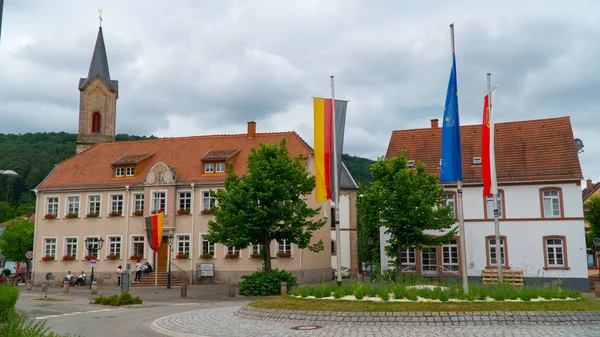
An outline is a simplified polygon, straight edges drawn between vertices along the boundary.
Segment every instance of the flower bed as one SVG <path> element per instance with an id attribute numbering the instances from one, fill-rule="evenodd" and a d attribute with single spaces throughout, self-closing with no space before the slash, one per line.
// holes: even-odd
<path id="1" fill-rule="evenodd" d="M 76 257 L 72 255 L 67 254 L 62 257 L 62 261 L 73 261 L 77 258 Z"/>
<path id="2" fill-rule="evenodd" d="M 214 211 L 210 210 L 203 209 L 201 212 L 202 215 L 211 215 L 214 213 L 212 212 Z"/>
<path id="3" fill-rule="evenodd" d="M 164 213 L 164 210 L 162 209 L 158 210 L 153 210 L 152 209 L 151 214 L 155 214 Z"/>
<path id="4" fill-rule="evenodd" d="M 132 260 L 142 260 L 143 258 L 143 254 L 134 254 L 132 255 L 131 255 L 129 259 Z"/>
<path id="5" fill-rule="evenodd" d="M 79 214 L 78 216 L 78 213 L 67 213 L 65 216 L 65 218 L 69 219 L 78 218 Z"/>
<path id="6" fill-rule="evenodd" d="M 122 215 L 122 212 L 115 211 L 111 211 L 109 214 L 109 217 L 118 217 Z"/>
<path id="7" fill-rule="evenodd" d="M 46 262 L 54 261 L 55 259 L 55 257 L 50 255 L 47 255 L 43 257 L 42 256 L 41 261 Z"/>
<path id="8" fill-rule="evenodd" d="M 107 260 L 120 260 L 120 254 L 110 254 L 106 256 Z"/>
<path id="9" fill-rule="evenodd" d="M 177 215 L 189 215 L 190 213 L 190 209 L 180 209 L 177 211 Z"/>
<path id="10" fill-rule="evenodd" d="M 228 259 L 238 259 L 239 257 L 239 253 L 229 253 L 225 255 L 225 258 Z"/>
<path id="11" fill-rule="evenodd" d="M 135 210 L 132 214 L 132 216 L 143 216 L 143 210 Z"/>
<path id="12" fill-rule="evenodd" d="M 213 254 L 209 253 L 205 253 L 207 254 L 203 254 L 199 257 L 202 259 L 206 260 L 213 259 Z"/>
<path id="13" fill-rule="evenodd" d="M 180 252 L 176 255 L 176 259 L 188 259 L 189 257 L 189 253 L 186 253 Z"/>
<path id="14" fill-rule="evenodd" d="M 256 259 L 260 259 L 261 255 L 260 253 L 253 253 L 252 255 L 251 253 L 251 258 Z"/>
<path id="15" fill-rule="evenodd" d="M 99 213 L 97 212 L 90 212 L 92 213 L 88 213 L 86 216 L 86 218 L 97 218 L 99 217 Z"/>
<path id="16" fill-rule="evenodd" d="M 290 258 L 292 257 L 291 252 L 277 252 L 277 257 L 282 258 Z"/>
<path id="17" fill-rule="evenodd" d="M 46 214 L 44 217 L 44 219 L 49 220 L 53 220 L 57 218 L 54 214 Z"/>
<path id="18" fill-rule="evenodd" d="M 84 258 L 89 261 L 92 260 L 97 260 L 97 256 L 95 255 L 86 255 Z"/>

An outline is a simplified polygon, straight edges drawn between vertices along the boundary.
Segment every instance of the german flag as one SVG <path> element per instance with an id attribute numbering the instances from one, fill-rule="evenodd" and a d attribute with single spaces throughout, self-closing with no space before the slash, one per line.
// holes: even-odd
<path id="1" fill-rule="evenodd" d="M 160 246 L 162 242 L 162 236 L 164 220 L 164 213 L 158 213 L 160 214 L 153 215 L 145 218 L 148 241 L 151 247 L 154 251 L 158 251 Z"/>

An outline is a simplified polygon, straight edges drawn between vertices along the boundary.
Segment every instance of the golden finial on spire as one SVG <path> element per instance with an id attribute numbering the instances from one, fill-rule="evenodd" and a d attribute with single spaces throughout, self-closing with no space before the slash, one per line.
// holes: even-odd
<path id="1" fill-rule="evenodd" d="M 102 20 L 103 22 L 102 15 L 103 9 L 101 8 L 98 9 L 99 15 L 99 22 L 101 28 L 102 25 Z"/>

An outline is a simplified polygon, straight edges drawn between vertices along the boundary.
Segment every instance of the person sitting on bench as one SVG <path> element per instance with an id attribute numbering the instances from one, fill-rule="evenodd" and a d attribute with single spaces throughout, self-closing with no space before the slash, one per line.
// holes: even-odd
<path id="1" fill-rule="evenodd" d="M 82 271 L 79 276 L 78 276 L 76 281 L 75 284 L 76 287 L 79 287 L 80 283 L 81 285 L 85 285 L 85 278 L 86 276 L 84 272 Z"/>

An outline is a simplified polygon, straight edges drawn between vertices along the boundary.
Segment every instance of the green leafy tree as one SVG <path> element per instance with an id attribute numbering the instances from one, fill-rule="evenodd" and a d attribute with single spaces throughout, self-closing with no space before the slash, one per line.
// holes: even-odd
<path id="1" fill-rule="evenodd" d="M 389 256 L 395 258 L 397 267 L 401 265 L 400 253 L 403 249 L 426 246 L 435 246 L 449 241 L 457 232 L 457 228 L 452 228 L 456 221 L 454 217 L 450 215 L 451 210 L 449 206 L 441 208 L 440 203 L 443 193 L 443 187 L 439 185 L 437 175 L 426 173 L 424 164 L 418 163 L 414 169 L 409 167 L 404 151 L 400 156 L 389 159 L 380 158 L 371 167 L 371 172 L 374 178 L 373 184 L 364 190 L 363 207 L 363 221 L 366 225 L 368 235 L 374 235 L 380 226 L 385 226 L 385 233 L 390 235 L 385 250 Z M 447 234 L 434 237 L 425 233 L 426 230 L 436 230 Z"/>
<path id="2" fill-rule="evenodd" d="M 589 198 L 587 202 L 585 202 L 584 207 L 586 210 L 585 215 L 585 219 L 590 227 L 590 231 L 593 233 L 594 237 L 600 237 L 600 196 L 594 195 Z"/>
<path id="3" fill-rule="evenodd" d="M 25 255 L 27 251 L 33 250 L 34 228 L 34 224 L 24 219 L 18 218 L 10 221 L 6 226 L 6 228 L 0 237 L 0 250 L 8 261 L 19 262 L 26 262 L 27 260 Z"/>
<path id="4" fill-rule="evenodd" d="M 15 214 L 15 209 L 7 202 L 2 201 L 1 203 L 0 201 L 0 223 L 1 223 L 14 218 Z"/>
<path id="5" fill-rule="evenodd" d="M 215 193 L 216 205 L 212 208 L 215 220 L 208 223 L 209 231 L 208 240 L 243 249 L 251 245 L 261 244 L 263 250 L 261 257 L 264 261 L 264 271 L 268 274 L 271 270 L 271 259 L 269 247 L 272 240 L 283 241 L 296 244 L 301 248 L 308 248 L 313 233 L 325 224 L 325 220 L 313 220 L 320 210 L 308 207 L 305 199 L 315 187 L 315 179 L 305 168 L 306 158 L 301 155 L 294 156 L 287 150 L 285 138 L 278 143 L 266 145 L 261 143 L 258 149 L 251 149 L 247 161 L 247 172 L 239 177 L 230 169 L 223 188 Z"/>

